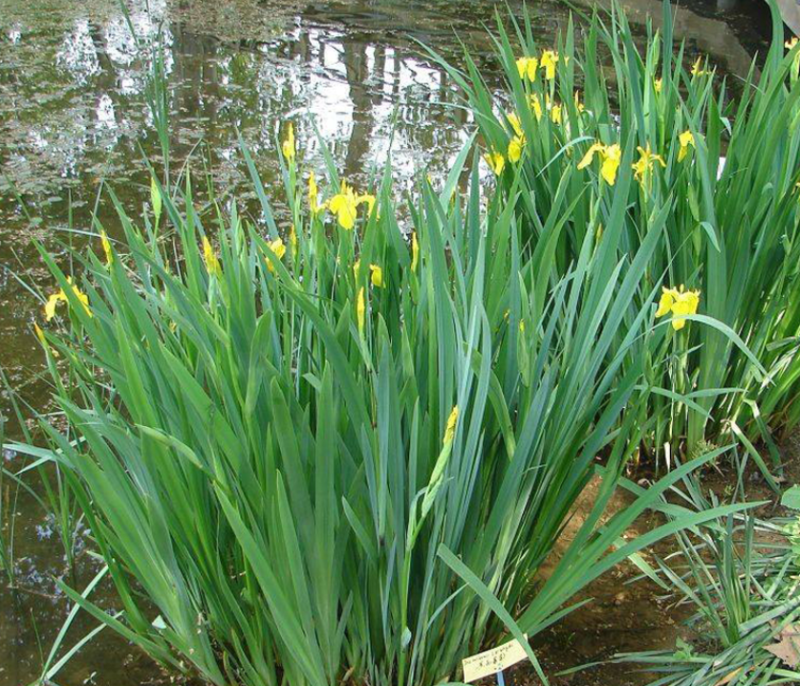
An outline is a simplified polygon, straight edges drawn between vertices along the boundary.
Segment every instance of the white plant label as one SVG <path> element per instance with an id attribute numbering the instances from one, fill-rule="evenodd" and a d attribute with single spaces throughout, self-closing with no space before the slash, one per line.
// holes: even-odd
<path id="1" fill-rule="evenodd" d="M 462 662 L 464 682 L 469 683 L 504 670 L 528 657 L 521 643 L 516 639 L 481 653 L 465 658 Z"/>

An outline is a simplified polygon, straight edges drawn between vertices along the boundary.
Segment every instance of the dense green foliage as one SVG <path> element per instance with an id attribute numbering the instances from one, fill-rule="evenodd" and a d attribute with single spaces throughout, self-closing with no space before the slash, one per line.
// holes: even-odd
<path id="1" fill-rule="evenodd" d="M 482 185 L 479 154 L 470 140 L 438 191 L 422 172 L 404 214 L 392 191 L 390 159 L 372 195 L 358 195 L 339 176 L 329 152 L 321 182 L 304 166 L 289 125 L 282 146 L 283 192 L 293 220 L 280 230 L 252 158 L 241 145 L 264 221 L 258 227 L 240 217 L 236 203 L 198 205 L 189 179 L 178 187 L 153 180 L 152 201 L 140 225 L 114 200 L 126 241 L 112 246 L 98 220 L 104 255 L 73 256 L 81 268 L 73 279 L 42 249 L 58 287 L 46 302 L 47 326 L 39 330 L 67 430 L 42 421 L 48 447 L 12 446 L 58 467 L 86 518 L 121 600 L 122 613 L 112 617 L 69 588 L 76 602 L 163 662 L 221 684 L 428 684 L 459 678 L 459 660 L 506 632 L 534 635 L 567 612 L 569 599 L 604 571 L 662 537 L 743 510 L 742 504 L 688 510 L 631 543 L 620 538 L 630 524 L 692 470 L 725 452 L 722 448 L 686 462 L 609 520 L 601 519 L 628 460 L 643 448 L 688 435 L 693 447 L 728 426 L 756 454 L 736 422 L 742 413 L 760 431 L 758 406 L 774 426 L 793 423 L 797 303 L 796 184 L 799 135 L 792 125 L 799 92 L 795 58 L 776 41 L 756 87 L 748 82 L 735 114 L 709 74 L 688 74 L 673 56 L 671 36 L 651 37 L 641 58 L 622 14 L 607 28 L 594 16 L 580 51 L 570 29 L 556 53 L 540 54 L 531 75 L 502 32 L 498 43 L 517 117 L 502 116 L 468 59 L 471 82 L 453 70 L 473 104 L 499 183 Z M 555 545 L 582 495 L 593 505 L 568 546 L 554 554 Z M 616 71 L 619 98 L 612 110 L 597 56 L 603 47 Z M 537 53 L 529 29 L 519 35 L 528 59 Z M 572 96 L 580 75 L 585 110 Z M 727 145 L 725 169 L 716 174 L 724 141 Z"/>
<path id="2" fill-rule="evenodd" d="M 466 73 L 447 67 L 463 88 L 491 154 L 506 158 L 497 180 L 516 207 L 523 238 L 537 244 L 544 240 L 542 219 L 564 195 L 570 208 L 553 250 L 551 280 L 560 278 L 578 257 L 585 237 L 622 221 L 621 249 L 636 252 L 655 221 L 663 222 L 663 240 L 649 264 L 640 297 L 654 287 L 694 289 L 700 296 L 700 311 L 732 327 L 768 371 L 764 378 L 741 349 L 713 328 L 688 326 L 665 339 L 668 364 L 648 369 L 648 382 L 681 394 L 693 394 L 699 406 L 656 399 L 641 416 L 643 421 L 666 402 L 672 405 L 651 437 L 655 449 L 686 436 L 690 455 L 704 442 L 732 435 L 767 438 L 767 423 L 775 429 L 788 429 L 800 419 L 798 337 L 800 322 L 800 263 L 798 173 L 800 168 L 799 45 L 784 44 L 781 17 L 773 5 L 773 42 L 759 69 L 755 61 L 746 80 L 735 82 L 733 92 L 701 55 L 688 70 L 683 47 L 673 53 L 671 5 L 664 3 L 663 37 L 649 28 L 645 50 L 639 49 L 623 12 L 616 12 L 608 26 L 595 14 L 581 44 L 570 29 L 554 53 L 538 50 L 527 18 L 522 28 L 515 23 L 510 35 L 500 25 L 496 52 L 505 72 L 507 93 L 492 93 L 468 56 Z M 510 36 L 522 45 L 522 52 L 512 47 Z"/>
<path id="3" fill-rule="evenodd" d="M 217 215 L 219 250 L 206 239 L 188 187 L 179 213 L 173 194 L 155 186 L 154 217 L 143 235 L 119 207 L 129 255 L 118 255 L 107 241 L 104 262 L 92 256 L 83 264 L 85 291 L 69 281 L 43 251 L 62 288 L 50 300 L 57 314 L 65 301 L 72 327 L 66 339 L 47 336 L 47 349 L 68 361 L 75 382 L 57 397 L 75 433 L 75 441 L 47 426 L 55 450 L 47 454 L 74 475 L 73 486 L 124 602 L 125 624 L 92 611 L 167 663 L 190 664 L 211 682 L 278 683 L 280 670 L 292 683 L 328 684 L 347 670 L 376 683 L 430 683 L 454 675 L 458 660 L 502 628 L 479 595 L 465 589 L 454 570 L 508 607 L 524 609 L 517 626 L 532 635 L 552 621 L 575 591 L 645 543 L 644 539 L 605 555 L 623 531 L 681 473 L 677 472 L 600 530 L 600 515 L 643 429 L 620 419 L 624 407 L 642 402 L 643 348 L 634 342 L 652 333 L 652 308 L 630 306 L 659 237 L 658 223 L 630 266 L 617 261 L 619 233 L 611 224 L 597 246 L 590 237 L 575 268 L 552 291 L 537 293 L 533 280 L 547 254 L 519 248 L 513 211 L 496 201 L 482 212 L 476 166 L 468 195 L 451 200 L 458 168 L 439 195 L 423 180 L 410 246 L 398 229 L 389 183 L 384 181 L 375 204 L 343 186 L 327 204 L 338 220 L 303 208 L 291 158 L 285 180 L 295 208 L 295 240 L 263 239 L 236 215 Z M 591 516 L 539 592 L 534 592 L 537 571 L 551 551 L 573 506 L 595 472 L 595 457 L 606 445 L 611 453 Z M 159 228 L 167 218 L 175 230 L 179 262 Z M 156 625 L 138 599 L 137 584 L 159 610 Z M 557 229 L 558 208 L 546 221 Z"/>

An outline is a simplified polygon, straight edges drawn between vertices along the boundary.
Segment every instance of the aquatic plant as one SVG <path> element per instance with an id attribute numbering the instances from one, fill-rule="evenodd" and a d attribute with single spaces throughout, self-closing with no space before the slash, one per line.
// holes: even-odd
<path id="1" fill-rule="evenodd" d="M 502 181 L 486 198 L 471 138 L 438 189 L 422 173 L 404 216 L 399 210 L 388 159 L 384 177 L 366 192 L 342 180 L 324 143 L 325 171 L 306 169 L 291 126 L 277 145 L 290 220 L 279 226 L 254 161 L 243 143 L 242 152 L 262 214 L 257 224 L 241 216 L 236 201 L 197 203 L 190 176 L 174 187 L 153 176 L 149 212 L 137 220 L 110 194 L 126 240 L 112 244 L 98 216 L 99 255 L 71 253 L 79 272 L 67 275 L 43 248 L 40 253 L 55 279 L 39 331 L 67 432 L 40 418 L 47 446 L 10 446 L 58 469 L 83 513 L 118 593 L 121 613 L 111 615 L 62 582 L 70 599 L 163 663 L 216 684 L 329 684 L 338 680 L 378 684 L 430 684 L 459 678 L 459 660 L 508 632 L 522 642 L 542 681 L 547 681 L 523 635 L 533 636 L 574 608 L 568 601 L 597 576 L 663 536 L 747 508 L 742 503 L 691 512 L 621 545 L 625 528 L 691 471 L 725 452 L 718 448 L 670 473 L 624 510 L 602 520 L 626 463 L 660 428 L 674 403 L 707 417 L 707 402 L 721 391 L 674 382 L 675 341 L 713 331 L 757 372 L 764 369 L 731 327 L 701 311 L 711 288 L 677 272 L 666 280 L 652 277 L 675 218 L 675 199 L 655 189 L 672 159 L 644 141 L 610 142 L 608 131 L 598 132 L 582 155 L 559 167 L 571 146 L 548 158 L 553 185 L 537 196 L 520 173 L 535 145 L 533 117 L 555 128 L 597 109 L 597 93 L 587 88 L 587 104 L 556 97 L 555 87 L 576 62 L 568 45 L 512 67 L 517 78 L 541 80 L 550 91 L 526 94 L 527 114 L 508 118 L 515 154 L 494 142 L 494 170 Z M 589 513 L 565 551 L 553 550 L 580 498 L 593 498 Z M 704 153 L 699 132 L 672 151 L 684 161 Z M 629 200 L 639 193 L 647 200 L 633 212 Z M 465 168 L 466 191 L 457 185 Z"/>
<path id="2" fill-rule="evenodd" d="M 559 281 L 539 278 L 552 272 L 552 243 L 524 242 L 513 206 L 494 193 L 484 209 L 476 154 L 465 195 L 456 185 L 471 152 L 470 140 L 438 193 L 423 176 L 410 209 L 411 232 L 404 234 L 391 187 L 391 168 L 374 192 L 358 194 L 339 177 L 330 154 L 324 180 L 303 176 L 294 143 L 283 148 L 285 190 L 293 223 L 281 233 L 250 154 L 242 148 L 262 210 L 263 229 L 240 217 L 236 204 L 198 211 L 192 188 L 165 188 L 154 176 L 151 207 L 141 229 L 115 200 L 126 242 L 113 246 L 98 220 L 102 253 L 74 256 L 82 277 L 66 276 L 46 250 L 40 250 L 56 281 L 57 307 L 41 331 L 58 403 L 69 423 L 69 435 L 41 419 L 50 447 L 12 446 L 56 465 L 69 482 L 119 594 L 123 614 L 111 616 L 62 583 L 73 601 L 161 661 L 217 684 L 329 683 L 343 678 L 380 684 L 433 683 L 457 677 L 459 660 L 505 631 L 532 636 L 570 610 L 564 604 L 592 579 L 660 537 L 719 514 L 702 511 L 613 550 L 628 525 L 695 464 L 674 471 L 627 509 L 600 523 L 621 471 L 651 425 L 637 420 L 651 390 L 642 382 L 653 355 L 668 329 L 655 325 L 653 302 L 659 291 L 641 292 L 645 272 L 660 241 L 669 207 L 656 204 L 642 246 L 624 262 L 618 259 L 626 222 L 618 213 L 599 238 L 587 232 L 578 258 Z M 547 579 L 539 575 L 577 501 L 597 474 L 596 457 L 602 451 L 607 458 L 589 515 Z M 562 230 L 570 203 L 563 192 L 554 201 L 542 228 L 555 239 Z M 623 190 L 635 183 L 630 165 L 621 167 L 616 183 Z"/>
<path id="3" fill-rule="evenodd" d="M 800 596 L 797 591 L 800 563 L 793 545 L 797 516 L 764 519 L 748 514 L 723 516 L 713 524 L 691 533 L 684 531 L 678 533 L 676 551 L 657 563 L 666 587 L 682 602 L 694 606 L 695 612 L 687 621 L 697 639 L 692 643 L 680 640 L 675 650 L 662 650 L 618 655 L 616 661 L 637 663 L 657 676 L 648 686 L 714 686 L 727 684 L 771 686 L 798 682 L 800 675 L 798 624 L 800 620 Z M 695 479 L 687 477 L 676 491 L 678 503 L 695 511 L 707 510 L 719 505 L 714 496 L 706 498 L 702 485 Z M 666 517 L 676 516 L 674 508 L 665 508 Z"/>
<path id="4" fill-rule="evenodd" d="M 495 47 L 507 87 L 500 93 L 488 87 L 468 53 L 463 71 L 439 59 L 462 89 L 492 159 L 490 166 L 508 200 L 516 204 L 522 239 L 538 246 L 552 240 L 553 265 L 545 279 L 560 280 L 576 261 L 588 233 L 602 233 L 610 223 L 623 223 L 618 258 L 637 252 L 658 208 L 665 208 L 663 240 L 651 258 L 639 295 L 647 294 L 652 287 L 685 288 L 698 294 L 690 313 L 663 342 L 668 362 L 648 369 L 648 382 L 694 400 L 676 403 L 676 396 L 653 395 L 641 421 L 669 405 L 648 443 L 654 451 L 685 436 L 690 456 L 706 441 L 717 442 L 744 436 L 747 445 L 757 437 L 770 442 L 770 432 L 789 430 L 800 420 L 800 357 L 798 353 L 800 319 L 799 235 L 800 129 L 794 124 L 800 110 L 799 45 L 783 42 L 783 27 L 777 7 L 772 2 L 773 38 L 769 51 L 733 89 L 701 55 L 689 70 L 685 46 L 674 49 L 672 8 L 665 0 L 661 34 L 648 25 L 645 45 L 640 48 L 622 10 L 614 4 L 610 15 L 596 10 L 577 34 L 572 24 L 558 42 L 556 64 L 546 72 L 541 64 L 553 47 L 537 45 L 527 14 L 519 23 L 512 18 L 508 32 L 499 20 Z M 763 375 L 749 356 L 716 328 L 692 324 L 706 314 L 730 326 L 767 369 Z M 544 219 L 562 194 L 569 198 L 569 209 L 556 239 L 544 234 Z M 633 167 L 637 183 L 621 185 L 618 176 Z M 544 116 L 558 108 L 558 117 Z"/>

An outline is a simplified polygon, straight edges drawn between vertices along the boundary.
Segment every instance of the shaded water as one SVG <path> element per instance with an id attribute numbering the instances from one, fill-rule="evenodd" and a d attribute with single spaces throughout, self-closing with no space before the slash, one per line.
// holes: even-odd
<path id="1" fill-rule="evenodd" d="M 140 40 L 149 41 L 161 32 L 166 49 L 174 172 L 197 145 L 205 149 L 218 192 L 234 191 L 242 198 L 245 172 L 238 156 L 237 131 L 248 141 L 267 186 L 276 177 L 275 148 L 280 122 L 295 120 L 303 168 L 321 167 L 312 121 L 330 146 L 343 174 L 362 186 L 391 152 L 401 188 L 414 172 L 426 168 L 434 179 L 442 177 L 471 127 L 445 74 L 419 53 L 419 40 L 456 59 L 460 53 L 455 34 L 468 45 L 489 77 L 494 72 L 490 43 L 482 29 L 505 4 L 484 0 L 355 0 L 340 2 L 289 0 L 128 0 L 131 24 Z M 145 100 L 147 63 L 116 0 L 0 0 L 0 364 L 21 396 L 35 407 L 45 408 L 48 387 L 39 377 L 44 362 L 31 330 L 42 304 L 21 280 L 47 292 L 52 286 L 30 241 L 37 237 L 52 251 L 63 254 L 61 243 L 84 240 L 95 207 L 111 233 L 115 227 L 103 183 L 108 183 L 131 213 L 146 200 L 149 181 L 142 155 L 158 161 L 158 144 Z M 4 575 L 0 580 L 0 686 L 17 686 L 36 678 L 68 608 L 52 579 L 57 576 L 82 589 L 98 566 L 85 552 L 85 531 L 76 534 L 77 576 L 68 574 L 55 522 L 45 517 L 35 501 L 5 480 L 0 498 L 1 522 L 10 523 L 5 535 L 13 540 L 18 594 L 10 591 Z M 689 41 L 691 51 L 705 51 L 733 74 L 745 72 L 752 52 L 762 46 L 764 11 L 748 0 L 694 1 L 679 14 L 676 33 Z M 55 679 L 62 684 L 140 684 L 164 680 L 156 668 L 135 649 L 106 631 L 67 665 Z M 535 3 L 534 26 L 540 41 L 547 44 L 569 15 L 562 5 L 543 1 Z M 660 18 L 659 0 L 637 0 L 627 3 L 632 21 L 643 21 L 648 12 Z M 95 625 L 82 617 L 69 635 L 69 646 Z M 8 451 L 0 459 L 10 472 L 23 468 L 22 458 Z M 7 396 L 1 396 L 0 413 L 13 420 Z M 106 606 L 113 607 L 113 595 L 105 591 Z"/>

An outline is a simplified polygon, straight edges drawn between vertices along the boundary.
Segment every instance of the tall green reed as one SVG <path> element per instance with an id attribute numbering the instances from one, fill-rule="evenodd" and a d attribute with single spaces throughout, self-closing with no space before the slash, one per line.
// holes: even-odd
<path id="1" fill-rule="evenodd" d="M 623 200 L 619 200 L 601 239 L 586 233 L 577 261 L 556 281 L 541 280 L 551 271 L 552 251 L 524 239 L 513 205 L 494 193 L 484 209 L 477 160 L 473 159 L 467 193 L 457 192 L 457 180 L 471 153 L 468 144 L 439 193 L 423 178 L 409 208 L 412 233 L 404 237 L 391 187 L 391 165 L 374 195 L 358 195 L 338 177 L 329 153 L 323 194 L 302 182 L 292 135 L 283 152 L 285 190 L 294 222 L 282 236 L 251 156 L 242 148 L 262 210 L 266 238 L 231 205 L 227 212 L 215 203 L 206 216 L 197 211 L 190 176 L 184 188 L 165 188 L 154 178 L 151 210 L 140 229 L 112 195 L 126 242 L 114 248 L 99 223 L 105 255 L 74 255 L 83 277 L 71 283 L 46 251 L 40 250 L 59 287 L 52 299 L 58 324 L 42 333 L 58 404 L 69 421 L 69 436 L 42 420 L 50 446 L 13 448 L 58 464 L 79 503 L 119 594 L 123 615 L 112 617 L 66 586 L 71 599 L 161 661 L 219 684 L 329 683 L 342 677 L 379 683 L 430 683 L 456 678 L 459 660 L 506 630 L 533 635 L 567 612 L 569 599 L 600 573 L 678 527 L 673 521 L 614 552 L 609 551 L 630 523 L 694 465 L 676 471 L 608 522 L 600 522 L 623 467 L 653 423 L 637 421 L 650 392 L 643 380 L 652 356 L 641 340 L 661 340 L 666 328 L 652 326 L 654 289 L 642 293 L 643 277 L 662 235 L 669 207 L 656 205 L 638 251 L 619 259 L 625 226 Z M 603 451 L 608 458 L 590 515 L 547 579 L 540 574 L 575 505 L 597 472 L 596 457 Z M 569 199 L 560 192 L 542 224 L 555 242 Z M 619 188 L 633 184 L 630 167 L 620 171 Z M 54 354 L 70 371 L 71 384 L 64 384 Z M 684 524 L 699 524 L 715 512 L 690 516 Z"/>
<path id="2" fill-rule="evenodd" d="M 555 46 L 539 48 L 526 13 L 521 24 L 512 18 L 509 31 L 499 19 L 495 50 L 505 74 L 506 90 L 497 94 L 485 82 L 468 53 L 463 71 L 440 60 L 463 90 L 484 139 L 488 159 L 509 202 L 515 203 L 524 239 L 541 244 L 543 221 L 561 192 L 571 201 L 563 229 L 552 247 L 553 263 L 545 278 L 557 282 L 576 261 L 587 234 L 603 232 L 611 222 L 623 221 L 620 256 L 636 252 L 647 234 L 654 208 L 667 207 L 659 246 L 645 271 L 640 297 L 654 287 L 697 291 L 701 313 L 722 322 L 742 339 L 766 369 L 761 369 L 727 331 L 683 321 L 663 341 L 666 363 L 650 369 L 647 380 L 693 402 L 675 402 L 676 397 L 654 396 L 642 419 L 654 412 L 662 416 L 649 444 L 654 448 L 686 436 L 688 453 L 693 454 L 707 441 L 718 442 L 732 435 L 769 440 L 770 430 L 788 430 L 798 422 L 798 303 L 800 299 L 797 180 L 800 163 L 800 132 L 795 124 L 800 94 L 797 45 L 783 45 L 783 27 L 777 7 L 772 2 L 773 40 L 759 70 L 756 63 L 732 91 L 702 55 L 688 68 L 684 45 L 674 48 L 672 6 L 664 1 L 663 35 L 647 26 L 646 41 L 637 41 L 623 11 L 615 4 L 609 15 L 596 10 L 577 32 L 571 24 Z M 615 176 L 634 163 L 638 182 L 621 188 Z"/>

